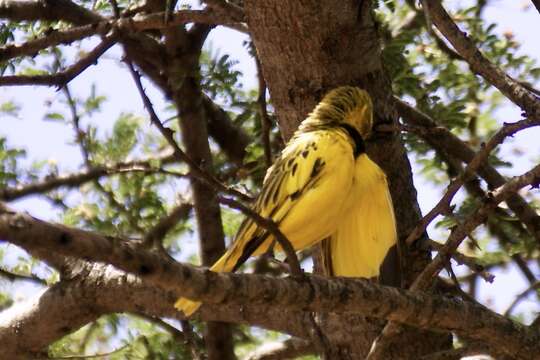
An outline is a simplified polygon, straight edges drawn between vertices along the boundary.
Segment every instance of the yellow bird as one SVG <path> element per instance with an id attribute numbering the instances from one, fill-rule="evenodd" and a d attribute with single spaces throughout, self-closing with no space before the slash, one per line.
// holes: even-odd
<path id="1" fill-rule="evenodd" d="M 396 242 L 396 230 L 393 209 L 385 174 L 365 153 L 364 141 L 370 134 L 372 126 L 372 102 L 367 92 L 356 87 L 344 86 L 330 91 L 301 124 L 274 164 L 268 170 L 260 193 L 252 209 L 262 216 L 272 219 L 297 251 L 329 238 L 324 247 L 324 261 L 325 269 L 328 275 L 371 278 L 378 275 L 380 266 L 388 250 Z M 256 224 L 248 217 L 242 223 L 230 248 L 209 270 L 219 272 L 236 271 L 250 256 L 263 254 L 274 241 L 270 233 Z M 202 303 L 181 298 L 174 305 L 188 317 L 197 310 Z"/>

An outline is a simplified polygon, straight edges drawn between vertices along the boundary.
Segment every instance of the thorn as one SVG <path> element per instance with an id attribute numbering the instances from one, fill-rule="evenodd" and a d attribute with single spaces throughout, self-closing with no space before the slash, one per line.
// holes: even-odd
<path id="1" fill-rule="evenodd" d="M 472 236 L 468 236 L 469 239 L 471 243 L 476 249 L 480 251 L 482 250 L 478 243 L 476 239 L 475 240 Z"/>
<path id="2" fill-rule="evenodd" d="M 164 129 L 167 133 L 168 135 L 173 136 L 174 136 L 174 130 L 170 129 L 172 128 L 165 127 Z"/>
<path id="3" fill-rule="evenodd" d="M 539 189 L 540 187 L 540 176 L 536 176 L 531 183 L 530 186 L 531 189 Z"/>
<path id="4" fill-rule="evenodd" d="M 51 35 L 53 33 L 57 31 L 53 28 L 51 27 L 49 27 L 44 31 L 44 35 L 47 36 Z"/>
<path id="5" fill-rule="evenodd" d="M 452 214 L 456 206 L 455 203 L 454 205 L 450 205 L 444 206 L 441 210 L 441 214 L 443 215 L 447 215 L 447 216 Z"/>

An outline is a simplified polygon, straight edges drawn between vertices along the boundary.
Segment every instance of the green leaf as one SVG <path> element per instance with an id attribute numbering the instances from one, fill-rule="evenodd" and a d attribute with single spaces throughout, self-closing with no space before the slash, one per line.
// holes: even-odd
<path id="1" fill-rule="evenodd" d="M 18 113 L 21 109 L 20 105 L 17 104 L 12 101 L 8 101 L 3 103 L 0 105 L 0 113 L 11 116 L 16 117 L 17 117 Z"/>
<path id="2" fill-rule="evenodd" d="M 42 69 L 32 68 L 29 67 L 24 69 L 17 75 L 29 76 L 33 76 L 46 75 L 50 74 L 45 70 Z"/>
<path id="3" fill-rule="evenodd" d="M 64 115 L 58 112 L 49 112 L 51 113 L 46 113 L 44 116 L 44 120 L 51 121 L 55 121 L 64 122 L 65 120 Z"/>

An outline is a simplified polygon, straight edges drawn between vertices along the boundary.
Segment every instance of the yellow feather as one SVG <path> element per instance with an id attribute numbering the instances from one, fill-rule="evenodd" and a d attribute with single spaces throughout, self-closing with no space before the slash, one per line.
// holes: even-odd
<path id="1" fill-rule="evenodd" d="M 360 277 L 371 278 L 379 275 L 379 269 L 386 255 L 389 248 L 395 244 L 397 237 L 394 213 L 392 203 L 387 184 L 386 177 L 383 172 L 367 155 L 363 154 L 356 161 L 355 177 L 351 193 L 354 202 L 339 225 L 337 230 L 331 237 L 324 251 L 325 263 L 331 264 L 331 268 L 325 271 L 334 276 Z"/>
<path id="2" fill-rule="evenodd" d="M 342 130 L 323 130 L 301 134 L 283 150 L 281 157 L 276 161 L 263 186 L 262 190 L 253 208 L 262 216 L 270 218 L 279 225 L 280 229 L 296 250 L 301 250 L 329 236 L 335 231 L 338 220 L 342 217 L 352 184 L 354 165 L 350 142 Z M 257 226 L 250 218 L 246 218 L 242 224 L 232 245 L 211 269 L 212 271 L 225 272 L 233 271 L 250 256 L 263 254 L 273 241 L 273 237 L 264 229 Z M 198 309 L 200 303 L 181 298 L 176 302 L 175 307 L 183 312 L 188 316 Z"/>
<path id="3" fill-rule="evenodd" d="M 328 93 L 299 128 L 266 175 L 262 189 L 253 207 L 257 213 L 274 221 L 296 250 L 301 250 L 331 236 L 328 259 L 333 262 L 337 273 L 343 273 L 347 276 L 362 276 L 378 272 L 378 267 L 391 243 L 395 242 L 395 228 L 392 209 L 384 174 L 365 154 L 358 156 L 360 136 L 367 137 L 371 131 L 372 117 L 372 105 L 368 93 L 355 87 L 340 87 Z M 258 227 L 250 218 L 246 218 L 241 225 L 231 246 L 223 256 L 209 270 L 220 272 L 234 271 L 251 256 L 264 253 L 273 242 L 272 236 L 263 228 Z M 189 316 L 199 308 L 200 302 L 180 298 L 174 306 Z M 365 263 L 358 267 L 356 259 Z M 357 139 L 352 135 L 357 132 Z"/>

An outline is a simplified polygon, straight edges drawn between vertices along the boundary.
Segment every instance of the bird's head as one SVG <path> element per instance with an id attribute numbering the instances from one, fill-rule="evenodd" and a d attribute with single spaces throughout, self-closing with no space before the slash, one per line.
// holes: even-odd
<path id="1" fill-rule="evenodd" d="M 371 98 L 367 92 L 357 87 L 349 86 L 342 86 L 329 91 L 315 108 L 307 120 L 314 120 L 322 124 L 333 124 L 346 123 L 355 127 L 364 139 L 368 138 L 371 132 L 373 121 L 372 109 L 373 109 Z"/>

